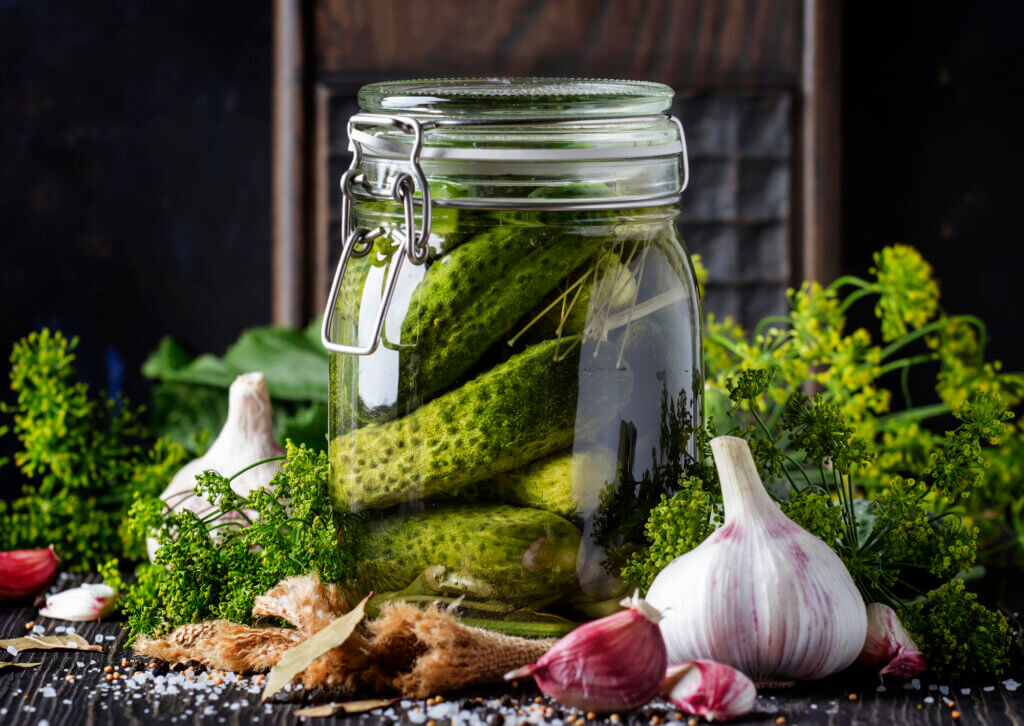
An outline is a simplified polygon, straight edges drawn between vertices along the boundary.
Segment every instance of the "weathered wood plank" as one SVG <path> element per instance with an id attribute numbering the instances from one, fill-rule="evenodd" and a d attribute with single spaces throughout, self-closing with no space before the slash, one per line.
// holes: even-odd
<path id="1" fill-rule="evenodd" d="M 460 2 L 405 2 L 401 0 L 317 0 L 315 14 L 316 73 L 356 76 L 387 71 L 395 77 L 415 75 L 555 75 L 605 77 L 632 77 L 659 80 L 675 86 L 744 85 L 796 87 L 800 80 L 802 3 L 798 0 L 718 0 L 712 4 L 698 0 L 655 0 L 651 2 L 612 2 L 608 0 L 494 0 L 484 3 Z"/>

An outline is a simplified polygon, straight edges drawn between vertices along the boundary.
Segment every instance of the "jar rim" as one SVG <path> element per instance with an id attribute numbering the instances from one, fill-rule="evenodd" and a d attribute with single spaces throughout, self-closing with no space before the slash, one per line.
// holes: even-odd
<path id="1" fill-rule="evenodd" d="M 400 113 L 406 116 L 493 119 L 524 119 L 528 118 L 571 119 L 597 116 L 606 117 L 624 117 L 665 113 L 671 105 L 674 93 L 669 86 L 657 82 L 630 80 L 584 78 L 502 77 L 436 78 L 378 82 L 361 87 L 358 96 L 359 106 L 370 113 Z"/>

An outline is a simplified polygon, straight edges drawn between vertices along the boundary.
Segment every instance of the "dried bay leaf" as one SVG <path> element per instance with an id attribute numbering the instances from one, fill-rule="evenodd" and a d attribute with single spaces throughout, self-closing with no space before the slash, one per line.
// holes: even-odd
<path id="1" fill-rule="evenodd" d="M 11 669 L 26 669 L 39 666 L 42 663 L 26 663 L 4 662 L 0 662 L 0 672 Z"/>
<path id="2" fill-rule="evenodd" d="M 328 704 L 306 708 L 296 711 L 294 715 L 301 717 L 329 717 L 340 711 L 349 714 L 362 713 L 389 706 L 397 701 L 397 697 L 387 699 L 373 699 L 352 701 L 336 704 Z"/>
<path id="3" fill-rule="evenodd" d="M 61 649 L 87 651 L 97 651 L 102 652 L 102 646 L 90 643 L 76 633 L 68 635 L 38 636 L 26 636 L 10 639 L 0 640 L 0 651 L 6 650 L 11 647 L 18 651 L 33 650 L 48 650 Z"/>
<path id="4" fill-rule="evenodd" d="M 340 705 L 328 704 L 310 707 L 301 709 L 295 712 L 295 717 L 328 717 L 333 715 L 340 709 Z"/>
<path id="5" fill-rule="evenodd" d="M 309 638 L 288 650 L 270 672 L 261 699 L 261 703 L 276 693 L 317 659 L 332 649 L 345 643 L 365 616 L 365 607 L 372 594 L 366 597 L 354 608 Z"/>

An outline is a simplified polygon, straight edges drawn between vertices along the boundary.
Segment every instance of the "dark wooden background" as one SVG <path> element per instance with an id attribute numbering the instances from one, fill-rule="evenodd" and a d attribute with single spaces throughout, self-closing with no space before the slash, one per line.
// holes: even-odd
<path id="1" fill-rule="evenodd" d="M 83 336 L 80 364 L 90 383 L 146 398 L 138 366 L 163 334 L 172 334 L 197 350 L 221 352 L 243 327 L 271 321 L 272 311 L 272 234 L 272 3 L 209 3 L 187 0 L 171 4 L 5 0 L 0 12 L 0 351 L 31 329 L 50 324 Z M 760 264 L 758 228 L 793 238 L 801 222 L 788 202 L 747 229 L 735 226 L 738 185 L 764 166 L 800 162 L 796 137 L 757 159 L 737 125 L 756 111 L 794 127 L 804 110 L 795 90 L 800 84 L 802 2 L 795 0 L 735 0 L 701 3 L 508 0 L 489 4 L 486 18 L 473 21 L 472 3 L 380 3 L 372 26 L 366 0 L 303 0 L 296 13 L 298 54 L 308 60 L 292 85 L 303 90 L 302 107 L 324 113 L 367 80 L 491 68 L 554 74 L 644 75 L 690 89 L 680 110 L 687 121 L 696 161 L 688 235 L 721 279 L 767 290 L 787 272 L 791 278 L 803 265 L 794 246 Z M 828 215 L 839 231 L 824 237 L 840 269 L 863 270 L 875 248 L 894 240 L 916 244 L 935 262 L 949 309 L 977 313 L 992 325 L 990 351 L 1012 368 L 1024 367 L 1013 288 L 1024 267 L 1017 231 L 1024 114 L 1018 86 L 1022 56 L 1016 32 L 1024 20 L 1024 5 L 986 0 L 972 3 L 825 3 L 841 10 L 841 138 L 842 216 Z M 312 225 L 303 239 L 313 260 L 334 243 L 328 220 L 335 167 L 326 166 L 331 145 L 324 138 L 300 217 L 275 222 Z M 304 299 L 298 317 L 309 315 L 324 287 L 322 267 L 309 264 L 290 278 Z M 807 196 L 792 171 L 777 184 L 795 198 Z M 445 23 L 476 23 L 458 46 Z M 582 9 L 593 13 L 587 25 L 569 20 Z M 417 35 L 409 50 L 395 45 L 409 31 Z M 387 58 L 402 51 L 411 60 L 390 66 Z M 314 112 L 298 129 L 320 129 Z"/>

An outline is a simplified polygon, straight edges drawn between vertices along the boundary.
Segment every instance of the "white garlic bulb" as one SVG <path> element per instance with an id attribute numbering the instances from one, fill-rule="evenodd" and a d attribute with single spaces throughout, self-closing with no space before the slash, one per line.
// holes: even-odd
<path id="1" fill-rule="evenodd" d="M 733 437 L 720 437 L 710 441 L 721 483 L 725 518 L 724 525 L 693 550 L 672 561 L 655 579 L 646 599 L 663 613 L 661 627 L 671 663 L 705 659 L 717 661 L 735 667 L 759 683 L 776 683 L 820 678 L 848 667 L 858 657 L 865 640 L 867 618 L 864 601 L 840 558 L 825 544 L 785 516 L 765 491 L 746 441 Z"/>
<path id="2" fill-rule="evenodd" d="M 239 375 L 230 386 L 227 419 L 221 431 L 206 453 L 183 466 L 175 475 L 160 497 L 175 511 L 187 508 L 199 514 L 210 511 L 211 505 L 193 492 L 197 476 L 210 469 L 229 477 L 262 460 L 283 455 L 285 451 L 274 437 L 272 429 L 273 412 L 263 374 L 258 371 Z M 266 487 L 280 467 L 278 462 L 269 462 L 247 470 L 231 481 L 231 489 L 241 497 L 247 497 L 252 490 Z M 149 559 L 153 561 L 157 543 L 154 538 L 147 538 Z"/>

